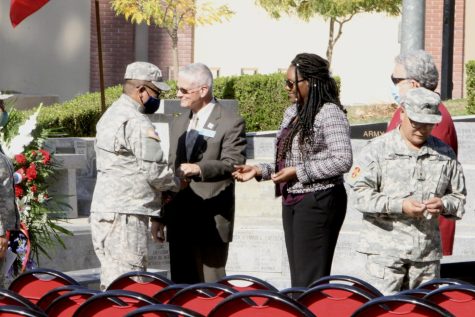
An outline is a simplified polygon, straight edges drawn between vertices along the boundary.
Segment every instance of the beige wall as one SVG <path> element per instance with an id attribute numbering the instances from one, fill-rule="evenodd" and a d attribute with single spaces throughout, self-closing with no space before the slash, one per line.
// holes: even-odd
<path id="1" fill-rule="evenodd" d="M 58 95 L 60 100 L 65 100 L 89 90 L 90 26 L 90 1 L 67 0 L 51 1 L 36 13 L 26 19 L 14 29 L 10 24 L 9 13 L 10 1 L 0 0 L 0 90 L 15 90 L 27 94 Z"/>
<path id="2" fill-rule="evenodd" d="M 466 0 L 465 5 L 466 6 L 465 11 L 465 38 L 464 45 L 465 43 L 464 52 L 464 64 L 466 64 L 470 60 L 475 60 L 475 0 Z M 464 66 L 464 95 L 466 98 L 466 80 L 465 65 Z"/>
<path id="3" fill-rule="evenodd" d="M 237 1 L 229 1 L 229 5 L 236 14 L 227 22 L 211 26 L 197 27 L 195 31 L 194 59 L 213 67 L 221 67 L 220 75 L 239 75 L 241 67 L 257 67 L 259 73 L 270 73 L 282 68 L 287 68 L 290 62 L 297 53 L 310 52 L 325 56 L 328 36 L 328 23 L 317 16 L 307 23 L 294 18 L 271 19 L 264 10 L 256 6 L 254 0 L 241 0 Z M 394 57 L 399 53 L 398 32 L 400 17 L 387 17 L 383 14 L 359 14 L 344 26 L 343 34 L 336 46 L 333 61 L 333 73 L 342 77 L 342 101 L 347 104 L 391 102 L 390 87 L 390 75 L 392 71 Z M 213 3 L 226 3 L 226 0 L 214 0 Z"/>

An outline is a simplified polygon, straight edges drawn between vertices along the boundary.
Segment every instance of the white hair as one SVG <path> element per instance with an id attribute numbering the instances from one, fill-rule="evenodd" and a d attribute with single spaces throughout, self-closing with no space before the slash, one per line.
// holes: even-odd
<path id="1" fill-rule="evenodd" d="M 194 86 L 198 86 L 203 85 L 207 86 L 210 94 L 212 95 L 213 89 L 213 77 L 212 73 L 208 67 L 202 63 L 193 63 L 182 67 L 179 71 L 179 75 L 186 78 L 191 81 Z"/>

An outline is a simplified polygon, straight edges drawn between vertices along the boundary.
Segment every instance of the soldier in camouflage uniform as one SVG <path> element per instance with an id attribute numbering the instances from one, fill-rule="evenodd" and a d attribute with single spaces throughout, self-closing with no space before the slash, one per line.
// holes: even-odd
<path id="1" fill-rule="evenodd" d="M 8 240 L 6 235 L 8 230 L 13 230 L 18 229 L 19 221 L 19 215 L 16 207 L 15 200 L 14 182 L 13 177 L 14 169 L 12 163 L 8 157 L 4 155 L 0 149 L 0 182 L 3 186 L 0 186 L 0 264 L 3 264 L 8 246 Z M 5 275 L 4 277 L 0 272 L 0 287 L 5 287 L 4 282 Z"/>
<path id="2" fill-rule="evenodd" d="M 386 295 L 413 288 L 440 275 L 441 244 L 437 219 L 439 214 L 448 218 L 459 219 L 463 216 L 466 191 L 464 178 L 461 165 L 455 158 L 455 154 L 450 147 L 438 139 L 430 135 L 433 126 L 442 119 L 438 108 L 440 97 L 435 93 L 423 88 L 416 88 L 409 91 L 403 100 L 400 127 L 372 140 L 362 150 L 360 156 L 350 171 L 347 180 L 350 187 L 350 202 L 355 209 L 363 213 L 363 224 L 358 251 L 366 255 L 366 269 L 371 283 Z"/>
<path id="3" fill-rule="evenodd" d="M 147 235 L 150 216 L 158 216 L 161 205 L 161 192 L 169 190 L 177 191 L 179 182 L 168 167 L 162 151 L 159 138 L 147 114 L 155 112 L 158 108 L 160 101 L 159 96 L 161 91 L 170 90 L 169 86 L 161 81 L 161 71 L 154 65 L 143 62 L 136 62 L 127 66 L 123 88 L 124 93 L 107 110 L 98 122 L 95 148 L 97 163 L 97 179 L 91 207 L 91 226 L 94 249 L 101 263 L 101 289 L 105 289 L 118 276 L 129 271 L 146 270 L 147 264 Z"/>
<path id="4" fill-rule="evenodd" d="M 2 267 L 8 247 L 7 231 L 18 229 L 19 223 L 19 216 L 15 201 L 14 178 L 13 176 L 14 172 L 14 168 L 11 161 L 3 152 L 3 151 L 0 145 L 0 183 L 3 186 L 0 186 L 0 268 Z M 5 109 L 4 101 L 13 95 L 8 95 L 0 94 L 0 127 L 3 127 L 6 123 L 8 119 L 8 115 Z M 5 285 L 5 277 L 0 271 L 0 287 L 8 287 Z"/>

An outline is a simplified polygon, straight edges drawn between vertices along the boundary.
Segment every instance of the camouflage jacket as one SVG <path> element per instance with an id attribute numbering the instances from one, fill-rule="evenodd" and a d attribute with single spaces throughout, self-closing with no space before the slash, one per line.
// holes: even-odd
<path id="1" fill-rule="evenodd" d="M 158 216 L 161 205 L 161 191 L 171 190 L 178 191 L 178 181 L 164 159 L 159 139 L 149 118 L 138 111 L 139 104 L 124 93 L 104 114 L 99 121 L 96 128 L 97 132 L 95 145 L 97 169 L 97 178 L 91 208 L 91 212 L 97 213 L 102 212 L 110 212 Z"/>
<path id="2" fill-rule="evenodd" d="M 420 219 L 411 218 L 402 213 L 402 204 L 404 199 L 411 197 L 417 200 L 422 201 L 435 196 L 441 198 L 445 209 L 442 214 L 446 217 L 457 219 L 461 218 L 464 212 L 464 208 L 466 192 L 464 176 L 461 165 L 455 158 L 455 154 L 450 147 L 435 137 L 430 136 L 427 141 L 418 152 L 409 150 L 400 134 L 399 128 L 372 140 L 362 149 L 360 156 L 348 174 L 347 181 L 350 187 L 350 206 L 363 213 L 363 224 L 358 251 L 369 254 L 380 254 L 418 261 L 433 261 L 441 258 L 441 245 L 437 217 L 428 217 Z"/>
<path id="3" fill-rule="evenodd" d="M 15 194 L 13 180 L 13 175 L 14 169 L 10 159 L 1 152 L 0 153 L 0 181 L 2 185 L 0 187 L 0 236 L 5 235 L 6 231 L 9 230 L 17 229 L 19 224 L 19 215 L 16 207 L 15 198 Z"/>

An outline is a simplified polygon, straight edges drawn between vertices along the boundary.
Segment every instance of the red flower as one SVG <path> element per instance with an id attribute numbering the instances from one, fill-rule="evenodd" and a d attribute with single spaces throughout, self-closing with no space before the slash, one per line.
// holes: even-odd
<path id="1" fill-rule="evenodd" d="M 15 160 L 18 164 L 23 165 L 27 163 L 26 156 L 23 154 L 19 154 L 15 155 Z"/>
<path id="2" fill-rule="evenodd" d="M 31 181 L 32 180 L 36 179 L 37 175 L 36 165 L 33 163 L 31 163 L 29 167 L 28 167 L 26 171 L 26 175 L 27 179 Z"/>
<path id="3" fill-rule="evenodd" d="M 22 197 L 24 193 L 22 188 L 20 186 L 16 185 L 15 186 L 15 196 L 19 198 L 21 198 Z"/>
<path id="4" fill-rule="evenodd" d="M 30 188 L 30 190 L 32 193 L 36 193 L 37 191 L 37 186 L 36 185 L 32 185 Z"/>
<path id="5" fill-rule="evenodd" d="M 38 151 L 40 151 L 43 157 L 43 161 L 42 159 L 43 164 L 48 164 L 49 160 L 50 162 L 50 157 L 51 157 L 49 152 L 45 150 L 41 149 Z"/>

